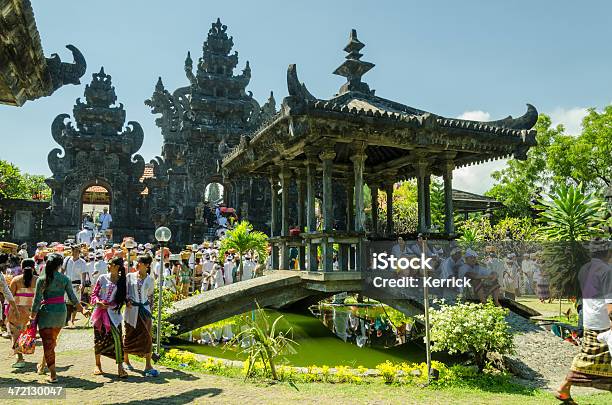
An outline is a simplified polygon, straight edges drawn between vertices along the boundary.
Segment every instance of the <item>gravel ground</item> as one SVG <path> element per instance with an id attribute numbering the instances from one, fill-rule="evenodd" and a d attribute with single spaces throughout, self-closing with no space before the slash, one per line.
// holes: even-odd
<path id="1" fill-rule="evenodd" d="M 516 353 L 508 357 L 511 371 L 520 377 L 525 384 L 551 390 L 559 387 L 568 371 L 574 357 L 579 351 L 579 347 L 563 341 L 546 329 L 533 323 L 527 319 L 511 312 L 508 316 L 507 320 L 515 333 L 514 341 Z M 593 393 L 598 391 L 590 388 L 576 387 L 571 390 L 577 393 Z"/>

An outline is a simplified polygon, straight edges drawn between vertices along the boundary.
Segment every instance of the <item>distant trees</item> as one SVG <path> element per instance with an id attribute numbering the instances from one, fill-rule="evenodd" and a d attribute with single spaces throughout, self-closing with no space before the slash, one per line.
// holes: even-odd
<path id="1" fill-rule="evenodd" d="M 584 190 L 598 192 L 612 184 L 612 106 L 607 106 L 601 113 L 591 108 L 582 123 L 582 134 L 575 136 L 566 134 L 563 125 L 552 126 L 551 118 L 541 113 L 536 125 L 538 145 L 529 150 L 527 160 L 523 161 L 512 159 L 508 161 L 507 167 L 492 174 L 497 183 L 485 194 L 504 203 L 503 216 L 522 217 L 532 216 L 534 203 L 543 194 L 560 185 L 583 185 Z"/>
<path id="2" fill-rule="evenodd" d="M 24 199 L 31 200 L 35 199 L 48 201 L 51 197 L 51 191 L 44 181 L 46 176 L 40 175 L 34 175 L 26 173 L 22 173 L 16 165 L 4 160 L 0 160 L 0 198 Z"/>

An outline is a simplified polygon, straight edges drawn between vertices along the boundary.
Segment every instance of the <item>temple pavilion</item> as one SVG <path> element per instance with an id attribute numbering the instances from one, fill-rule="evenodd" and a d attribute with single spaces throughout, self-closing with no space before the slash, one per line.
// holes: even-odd
<path id="1" fill-rule="evenodd" d="M 273 246 L 272 267 L 287 269 L 289 264 L 289 250 L 292 245 L 300 248 L 300 267 L 313 271 L 318 270 L 317 247 L 322 247 L 322 271 L 333 271 L 333 244 L 339 245 L 338 256 L 340 270 L 360 270 L 365 254 L 364 245 L 372 235 L 366 234 L 363 187 L 366 183 L 371 190 L 373 230 L 378 228 L 378 192 L 383 189 L 387 194 L 387 229 L 390 237 L 393 232 L 393 184 L 404 180 L 416 179 L 418 190 L 418 232 L 427 233 L 431 226 L 430 193 L 431 175 L 443 177 L 445 202 L 445 218 L 444 235 L 454 235 L 452 181 L 454 169 L 502 158 L 525 159 L 528 149 L 536 144 L 534 126 L 539 114 L 530 104 L 524 116 L 485 122 L 448 118 L 376 96 L 361 77 L 375 65 L 361 60 L 363 44 L 353 29 L 345 49 L 346 59 L 333 73 L 347 78 L 337 95 L 327 101 L 314 97 L 298 79 L 296 65 L 289 65 L 287 73 L 288 96 L 283 100 L 279 113 L 249 136 L 242 136 L 240 143 L 223 158 L 222 167 L 223 176 L 259 175 L 268 177 L 271 185 L 271 242 Z M 336 194 L 333 187 L 345 187 L 346 227 L 335 230 L 334 209 Z M 300 230 L 299 236 L 290 231 L 290 193 L 292 186 L 297 188 L 297 225 Z M 318 184 L 322 192 L 322 226 L 317 230 L 315 211 L 315 195 Z"/>

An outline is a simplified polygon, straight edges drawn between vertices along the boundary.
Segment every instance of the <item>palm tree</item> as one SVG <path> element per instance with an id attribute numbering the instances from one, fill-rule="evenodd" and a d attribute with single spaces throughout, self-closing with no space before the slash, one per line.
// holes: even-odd
<path id="1" fill-rule="evenodd" d="M 250 251 L 258 252 L 259 261 L 265 258 L 267 249 L 268 239 L 267 235 L 262 232 L 253 230 L 253 226 L 247 221 L 243 220 L 236 225 L 233 229 L 227 231 L 224 238 L 220 241 L 219 255 L 223 256 L 228 250 L 233 249 L 239 254 L 240 262 L 239 273 L 243 274 L 243 258 L 244 254 Z"/>

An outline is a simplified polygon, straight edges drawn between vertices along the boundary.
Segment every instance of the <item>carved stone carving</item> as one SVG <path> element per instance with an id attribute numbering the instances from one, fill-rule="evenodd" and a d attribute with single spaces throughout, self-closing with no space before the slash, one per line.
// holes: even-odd
<path id="1" fill-rule="evenodd" d="M 153 114 L 159 115 L 155 122 L 161 129 L 164 142 L 162 152 L 165 170 L 155 170 L 155 176 L 168 183 L 167 198 L 163 199 L 152 198 L 153 210 L 159 218 L 172 221 L 170 228 L 177 229 L 177 243 L 190 242 L 192 240 L 179 240 L 185 234 L 179 230 L 201 220 L 201 205 L 206 185 L 212 182 L 223 182 L 223 177 L 217 168 L 224 154 L 232 153 L 233 148 L 247 148 L 249 140 L 247 135 L 273 120 L 276 115 L 276 103 L 272 93 L 265 104 L 261 106 L 246 89 L 251 77 L 251 68 L 248 60 L 240 74 L 235 74 L 234 70 L 238 64 L 238 53 L 233 51 L 233 38 L 227 33 L 227 28 L 219 19 L 212 24 L 202 48 L 202 55 L 195 64 L 189 51 L 184 66 L 188 85 L 171 93 L 164 88 L 161 78 L 157 82 L 153 95 L 145 102 Z M 266 221 L 268 217 L 267 212 L 261 212 L 260 194 L 267 195 L 268 183 L 255 178 L 242 180 L 243 187 L 240 196 L 244 201 L 232 200 L 237 203 L 236 209 L 241 208 L 242 202 L 248 203 L 248 209 L 241 209 L 257 227 L 257 220 Z M 170 207 L 174 208 L 175 217 L 159 214 L 169 212 Z M 152 189 L 152 194 L 158 193 L 157 189 Z M 248 185 L 254 189 L 243 188 Z"/>
<path id="2" fill-rule="evenodd" d="M 93 75 L 93 81 L 86 86 L 84 94 L 85 102 L 77 99 L 73 112 L 76 128 L 66 120 L 70 118 L 68 114 L 60 114 L 54 120 L 51 126 L 52 137 L 63 149 L 55 148 L 49 153 L 48 162 L 53 176 L 46 181 L 53 191 L 50 219 L 47 224 L 51 235 L 58 229 L 68 232 L 78 231 L 81 223 L 81 202 L 83 193 L 89 186 L 97 184 L 106 187 L 111 195 L 111 211 L 115 236 L 120 237 L 122 230 L 126 232 L 135 227 L 135 221 L 142 221 L 143 217 L 137 213 L 144 185 L 139 181 L 143 174 L 145 165 L 142 156 L 135 154 L 142 144 L 144 136 L 141 126 L 135 121 L 128 122 L 128 127 L 124 129 L 125 111 L 122 104 L 116 105 L 116 94 L 109 75 L 103 69 Z M 64 234 L 57 237 L 64 238 Z"/>

